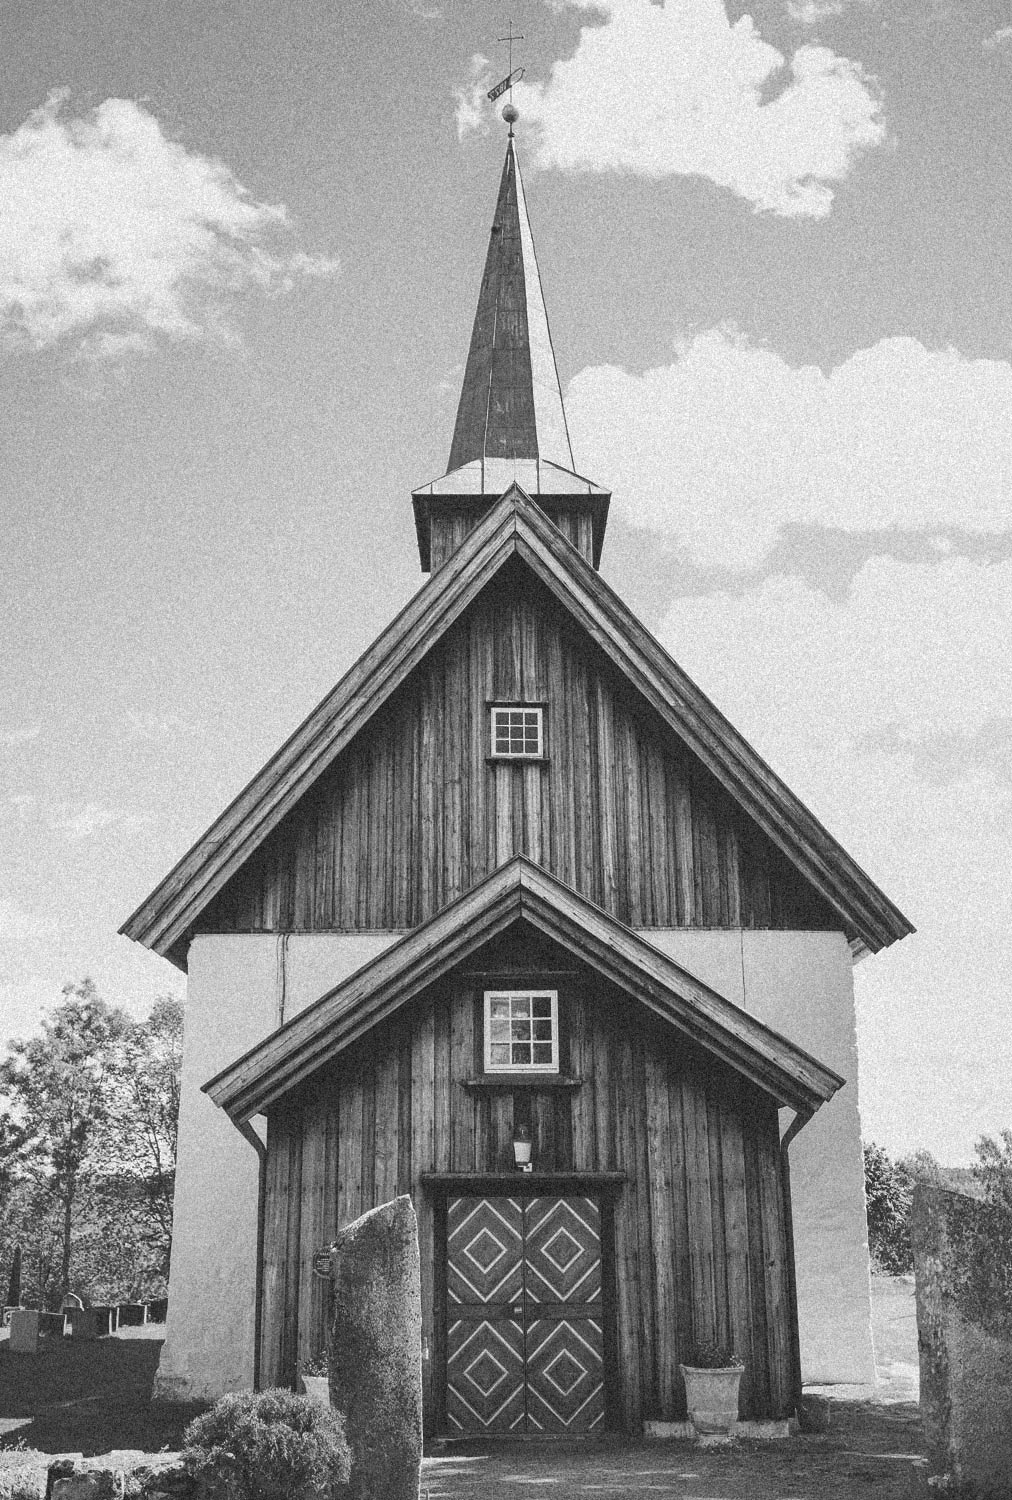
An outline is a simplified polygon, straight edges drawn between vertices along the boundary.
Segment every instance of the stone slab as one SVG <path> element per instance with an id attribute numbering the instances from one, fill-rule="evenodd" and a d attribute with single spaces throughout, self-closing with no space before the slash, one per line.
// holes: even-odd
<path id="1" fill-rule="evenodd" d="M 16 1308 L 12 1312 L 10 1322 L 10 1336 L 8 1346 L 9 1354 L 37 1355 L 40 1335 L 40 1312 L 33 1310 Z"/>
<path id="2" fill-rule="evenodd" d="M 349 1500 L 418 1500 L 422 1447 L 420 1260 L 416 1219 L 411 1199 L 405 1195 L 364 1215 L 341 1231 L 330 1250 L 334 1309 L 329 1351 L 330 1401 L 342 1412 L 352 1458 Z"/>

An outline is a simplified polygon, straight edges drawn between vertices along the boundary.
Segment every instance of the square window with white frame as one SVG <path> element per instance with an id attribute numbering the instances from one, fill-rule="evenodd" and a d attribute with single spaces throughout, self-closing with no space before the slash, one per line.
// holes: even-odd
<path id="1" fill-rule="evenodd" d="M 496 758 L 544 758 L 544 709 L 538 706 L 495 706 L 491 707 L 491 755 Z"/>
<path id="2" fill-rule="evenodd" d="M 559 1072 L 558 1020 L 558 992 L 553 990 L 485 991 L 484 1050 L 485 1072 Z"/>

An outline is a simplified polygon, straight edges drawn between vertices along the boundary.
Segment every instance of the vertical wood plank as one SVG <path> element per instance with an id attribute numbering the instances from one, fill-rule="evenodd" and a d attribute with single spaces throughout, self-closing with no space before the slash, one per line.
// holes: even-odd
<path id="1" fill-rule="evenodd" d="M 637 1179 L 633 1116 L 633 1074 L 632 1041 L 627 1028 L 613 1027 L 611 1040 L 616 1072 L 616 1143 L 618 1166 L 627 1173 L 624 1200 L 616 1222 L 616 1261 L 618 1277 L 617 1319 L 623 1381 L 623 1401 L 627 1425 L 633 1429 L 642 1410 L 645 1364 L 640 1313 L 639 1213 L 641 1185 Z"/>
<path id="2" fill-rule="evenodd" d="M 721 1155 L 723 1171 L 723 1195 L 730 1340 L 732 1347 L 745 1361 L 741 1393 L 743 1411 L 753 1410 L 751 1385 L 753 1357 L 749 1291 L 748 1234 L 743 1133 L 740 1111 L 727 1106 L 720 1113 Z"/>
<path id="3" fill-rule="evenodd" d="M 302 1190 L 300 1199 L 298 1333 L 297 1357 L 300 1368 L 319 1355 L 325 1346 L 319 1336 L 325 1318 L 325 1300 L 326 1280 L 313 1274 L 313 1254 L 328 1243 L 326 1216 L 328 1121 L 331 1113 L 329 1097 L 321 1091 L 305 1105 L 302 1126 Z"/>
<path id="4" fill-rule="evenodd" d="M 373 1201 L 375 1206 L 388 1202 L 397 1195 L 399 1101 L 398 1093 L 399 1073 L 399 1049 L 389 1026 L 383 1028 L 375 1069 L 375 1102 L 374 1106 L 375 1174 Z"/>
<path id="5" fill-rule="evenodd" d="M 264 1227 L 260 1379 L 262 1388 L 280 1385 L 282 1378 L 287 1261 L 287 1235 L 290 1152 L 288 1122 L 279 1110 L 273 1109 L 268 1116 L 265 1220 Z"/>
<path id="6" fill-rule="evenodd" d="M 435 1172 L 448 1172 L 451 1168 L 451 1112 L 450 1011 L 449 997 L 444 993 L 437 996 L 433 1001 L 434 1034 L 433 1147 Z"/>
<path id="7" fill-rule="evenodd" d="M 433 1200 L 421 1181 L 422 1173 L 434 1170 L 436 1162 L 434 1139 L 435 1061 L 435 1037 L 434 1014 L 431 1004 L 415 1009 L 415 1020 L 411 1032 L 411 1133 L 410 1137 L 412 1193 L 418 1224 L 421 1276 L 423 1411 L 426 1430 L 431 1431 L 434 1413 L 434 1394 L 432 1386 L 432 1351 L 434 1346 L 433 1261 Z"/>
<path id="8" fill-rule="evenodd" d="M 678 1313 L 675 1288 L 676 1274 L 676 1239 L 674 1222 L 671 1138 L 672 1129 L 666 1060 L 659 1047 L 649 1047 L 645 1058 L 646 1131 L 654 1287 L 656 1302 L 656 1354 L 658 1413 L 663 1420 L 675 1420 L 675 1395 L 679 1378 L 678 1363 Z"/>
<path id="9" fill-rule="evenodd" d="M 363 1212 L 362 1193 L 363 1085 L 361 1069 L 350 1065 L 347 1071 L 342 1071 L 339 1116 L 341 1136 L 337 1200 L 339 1227 L 344 1227 Z"/>
<path id="10" fill-rule="evenodd" d="M 450 1067 L 451 1083 L 451 1171 L 466 1172 L 475 1171 L 475 1141 L 473 1096 L 465 1086 L 466 1080 L 474 1074 L 474 995 L 473 988 L 460 986 L 456 989 L 451 1001 Z"/>

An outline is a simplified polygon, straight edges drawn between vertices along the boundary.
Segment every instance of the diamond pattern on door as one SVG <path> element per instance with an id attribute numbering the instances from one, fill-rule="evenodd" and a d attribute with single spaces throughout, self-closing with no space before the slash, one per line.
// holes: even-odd
<path id="1" fill-rule="evenodd" d="M 527 1410 L 529 1430 L 550 1433 L 591 1431 L 601 1427 L 604 1418 L 603 1353 L 602 1326 L 599 1319 L 582 1316 L 571 1320 L 536 1319 L 528 1324 L 526 1347 Z"/>
<path id="2" fill-rule="evenodd" d="M 507 1198 L 497 1199 L 462 1198 L 451 1201 L 448 1210 L 448 1271 L 447 1294 L 450 1302 L 487 1304 L 491 1302 L 514 1302 L 522 1296 L 522 1265 L 523 1209 L 519 1201 Z"/>
<path id="3" fill-rule="evenodd" d="M 544 1198 L 523 1200 L 512 1198 L 460 1198 L 449 1201 L 447 1220 L 447 1419 L 450 1430 L 458 1434 L 583 1433 L 602 1427 L 605 1413 L 600 1209 L 592 1198 Z"/>
<path id="4" fill-rule="evenodd" d="M 597 1203 L 585 1198 L 537 1199 L 526 1204 L 525 1227 L 525 1256 L 526 1292 L 529 1299 L 536 1302 L 584 1303 L 599 1300 L 601 1295 L 600 1211 Z"/>
<path id="5" fill-rule="evenodd" d="M 447 1341 L 447 1421 L 452 1431 L 459 1433 L 499 1434 L 525 1430 L 524 1332 L 521 1323 L 509 1319 L 476 1321 L 458 1320 L 450 1322 Z"/>

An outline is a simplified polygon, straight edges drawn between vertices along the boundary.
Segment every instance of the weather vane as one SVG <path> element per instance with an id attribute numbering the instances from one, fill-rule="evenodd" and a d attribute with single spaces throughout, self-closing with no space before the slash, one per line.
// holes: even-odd
<path id="1" fill-rule="evenodd" d="M 495 102 L 508 88 L 510 97 L 502 112 L 502 116 L 509 126 L 509 135 L 513 136 L 513 124 L 519 117 L 519 113 L 513 103 L 512 96 L 513 84 L 523 78 L 525 69 L 521 67 L 514 70 L 512 63 L 512 49 L 514 41 L 524 40 L 524 34 L 512 32 L 512 19 L 508 19 L 508 36 L 498 38 L 499 43 L 508 43 L 508 74 L 489 91 L 487 96 L 490 102 Z"/>

